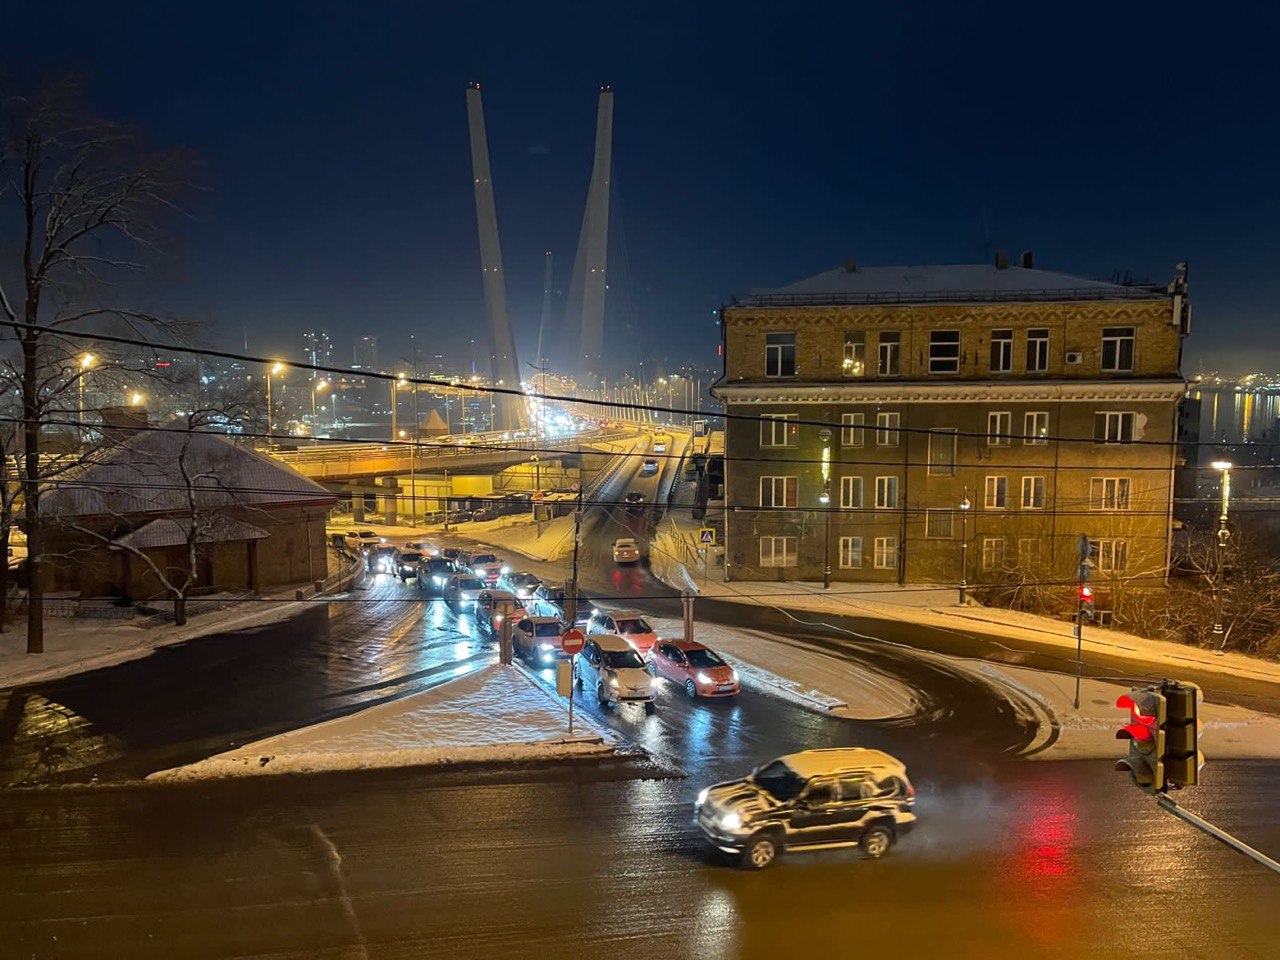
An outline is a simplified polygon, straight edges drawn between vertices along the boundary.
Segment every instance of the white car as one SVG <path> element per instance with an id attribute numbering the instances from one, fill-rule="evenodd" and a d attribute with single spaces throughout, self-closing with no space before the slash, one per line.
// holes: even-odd
<path id="1" fill-rule="evenodd" d="M 638 563 L 641 557 L 638 542 L 633 538 L 617 538 L 613 545 L 613 558 L 615 563 Z"/>
<path id="2" fill-rule="evenodd" d="M 633 647 L 620 637 L 598 633 L 589 638 L 575 662 L 574 672 L 576 685 L 593 693 L 602 706 L 628 702 L 643 703 L 647 713 L 653 712 L 655 695 L 652 677 L 648 673 L 642 659 Z"/>
<path id="3" fill-rule="evenodd" d="M 658 471 L 658 460 L 653 457 L 643 459 L 641 470 L 642 475 L 656 474 Z"/>
<path id="4" fill-rule="evenodd" d="M 443 593 L 446 603 L 456 611 L 469 610 L 474 610 L 475 603 L 482 592 L 486 589 L 486 585 L 482 580 L 467 573 L 460 573 L 452 576 L 446 584 Z"/>
<path id="5" fill-rule="evenodd" d="M 495 584 L 502 574 L 510 572 L 510 568 L 506 566 L 494 553 L 478 553 L 471 557 L 470 566 L 476 576 L 481 578 L 491 585 Z"/>

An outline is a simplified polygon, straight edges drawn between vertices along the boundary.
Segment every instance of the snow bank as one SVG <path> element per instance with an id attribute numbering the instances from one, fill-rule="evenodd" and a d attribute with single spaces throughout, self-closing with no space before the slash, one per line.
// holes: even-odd
<path id="1" fill-rule="evenodd" d="M 777 635 L 696 622 L 694 638 L 724 655 L 738 671 L 742 685 L 790 700 L 810 710 L 854 719 L 877 720 L 908 718 L 918 712 L 918 701 L 910 687 L 893 678 L 861 665 L 854 667 L 847 661 Z M 679 620 L 649 617 L 649 622 L 662 637 L 670 638 L 683 637 L 683 623 Z"/>
<path id="2" fill-rule="evenodd" d="M 618 748 L 620 736 L 587 717 L 575 715 L 575 737 L 567 735 L 567 702 L 543 688 L 516 666 L 488 665 L 424 692 L 350 715 L 253 743 L 193 764 L 152 774 L 148 779 L 171 781 L 265 774 L 304 773 L 494 762 L 514 762 L 606 755 Z"/>

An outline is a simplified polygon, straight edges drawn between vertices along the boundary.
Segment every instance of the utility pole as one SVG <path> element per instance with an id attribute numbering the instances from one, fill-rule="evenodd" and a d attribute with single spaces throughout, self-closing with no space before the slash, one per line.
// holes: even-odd
<path id="1" fill-rule="evenodd" d="M 450 497 L 451 489 L 449 483 L 449 473 L 447 467 L 444 470 L 445 496 L 444 513 L 444 530 L 447 534 L 449 530 L 450 514 Z"/>
<path id="2" fill-rule="evenodd" d="M 577 498 L 575 514 L 571 580 L 567 586 L 565 604 L 566 619 L 570 628 L 576 624 L 577 616 L 578 588 L 579 556 L 579 539 L 583 505 L 583 487 L 580 480 L 577 484 Z"/>

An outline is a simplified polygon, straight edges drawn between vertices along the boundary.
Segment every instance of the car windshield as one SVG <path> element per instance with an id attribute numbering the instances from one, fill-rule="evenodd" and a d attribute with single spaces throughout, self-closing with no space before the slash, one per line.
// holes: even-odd
<path id="1" fill-rule="evenodd" d="M 482 590 L 484 586 L 483 582 L 474 578 L 462 578 L 457 581 L 458 589 L 463 590 Z"/>
<path id="2" fill-rule="evenodd" d="M 684 651 L 690 665 L 697 668 L 706 668 L 723 666 L 725 663 L 717 654 L 710 650 L 706 649 L 693 649 Z"/>
<path id="3" fill-rule="evenodd" d="M 406 552 L 401 554 L 401 560 L 404 562 L 417 562 L 423 559 L 423 555 L 418 552 Z"/>
<path id="4" fill-rule="evenodd" d="M 489 564 L 498 562 L 496 556 L 491 554 L 481 554 L 473 557 L 471 561 L 475 564 Z"/>
<path id="5" fill-rule="evenodd" d="M 453 568 L 451 561 L 440 559 L 433 559 L 428 562 L 429 569 L 434 572 L 439 571 L 451 571 Z"/>
<path id="6" fill-rule="evenodd" d="M 603 656 L 606 666 L 611 669 L 617 669 L 630 668 L 643 669 L 644 665 L 640 657 L 636 651 L 629 649 L 624 651 L 603 651 Z"/>
<path id="7" fill-rule="evenodd" d="M 750 780 L 780 801 L 787 802 L 798 796 L 807 782 L 796 774 L 780 760 L 772 762 L 754 773 Z"/>
<path id="8" fill-rule="evenodd" d="M 614 545 L 618 548 L 627 548 L 636 546 L 636 541 L 632 539 L 618 539 Z"/>
<path id="9" fill-rule="evenodd" d="M 647 634 L 653 632 L 649 624 L 641 618 L 632 618 L 630 619 L 620 619 L 616 621 L 618 632 L 625 634 Z"/>
<path id="10" fill-rule="evenodd" d="M 544 622 L 536 624 L 535 629 L 536 635 L 540 637 L 560 637 L 562 629 L 558 622 Z"/>

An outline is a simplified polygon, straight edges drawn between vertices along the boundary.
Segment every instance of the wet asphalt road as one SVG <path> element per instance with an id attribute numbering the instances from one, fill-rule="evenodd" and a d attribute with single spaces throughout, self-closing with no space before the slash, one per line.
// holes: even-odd
<path id="1" fill-rule="evenodd" d="M 1280 955 L 1280 880 L 1156 809 L 1106 763 L 1011 763 L 1031 735 L 1017 711 L 967 675 L 892 644 L 965 645 L 965 635 L 824 617 L 822 627 L 789 627 L 788 636 L 895 674 L 926 694 L 925 713 L 908 723 L 857 722 L 824 717 L 749 691 L 732 702 L 696 702 L 666 691 L 655 715 L 585 703 L 581 708 L 628 733 L 658 760 L 648 771 L 614 765 L 456 775 L 403 772 L 181 786 L 129 785 L 9 790 L 0 800 L 0 957 L 555 957 L 636 954 L 653 957 L 791 957 L 811 954 L 973 957 L 1272 957 Z M 487 663 L 493 647 L 441 605 L 403 601 L 413 590 L 383 578 L 357 603 L 274 627 L 197 641 L 98 673 L 0 694 L 0 765 L 12 779 L 122 779 L 432 685 L 461 662 Z M 904 758 L 919 790 L 920 827 L 884 860 L 870 863 L 844 852 L 796 856 L 759 875 L 709 861 L 688 819 L 696 790 L 790 749 L 858 743 L 883 747 Z M 1280 763 L 1211 763 L 1184 802 L 1271 853 L 1280 850 Z M 592 589 L 676 616 L 670 593 L 639 570 L 618 575 L 602 549 L 631 518 L 607 516 L 587 523 L 583 581 Z M 768 612 L 700 601 L 699 615 L 766 630 Z M 1125 667 L 1091 662 L 1091 673 Z"/>

